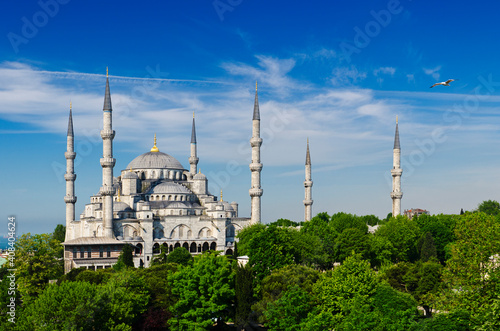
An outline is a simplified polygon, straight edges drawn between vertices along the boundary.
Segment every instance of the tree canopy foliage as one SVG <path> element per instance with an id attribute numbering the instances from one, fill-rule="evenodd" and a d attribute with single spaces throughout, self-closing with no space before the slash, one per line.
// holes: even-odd
<path id="1" fill-rule="evenodd" d="M 157 254 L 149 268 L 131 268 L 132 252 L 127 245 L 119 260 L 121 267 L 97 270 L 75 269 L 63 276 L 61 240 L 64 240 L 64 226 L 58 225 L 52 234 L 26 235 L 17 238 L 15 264 L 16 292 L 12 298 L 9 294 L 10 272 L 4 264 L 0 271 L 0 330 L 192 330 L 231 329 L 226 323 L 232 322 L 239 328 L 255 328 L 255 323 L 262 323 L 270 330 L 495 330 L 500 327 L 500 220 L 497 201 L 484 201 L 475 212 L 465 212 L 461 215 L 422 215 L 411 219 L 401 216 L 380 220 L 372 215 L 364 216 L 342 213 L 331 215 L 320 213 L 307 222 L 299 223 L 281 219 L 271 224 L 258 224 L 245 228 L 238 233 L 237 256 L 248 255 L 248 265 L 242 266 L 232 257 L 224 256 L 219 252 L 208 251 L 193 257 L 184 247 Z M 17 324 L 7 322 L 7 305 L 12 299 L 16 303 Z M 377 227 L 373 234 L 368 232 L 368 225 Z M 49 284 L 53 279 L 58 279 L 57 284 Z"/>

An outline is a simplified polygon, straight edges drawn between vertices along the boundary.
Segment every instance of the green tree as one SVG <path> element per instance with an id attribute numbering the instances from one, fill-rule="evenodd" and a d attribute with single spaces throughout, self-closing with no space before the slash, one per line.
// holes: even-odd
<path id="1" fill-rule="evenodd" d="M 433 258 L 437 259 L 437 252 L 432 235 L 430 232 L 426 232 L 420 239 L 418 243 L 420 255 L 420 258 L 422 262 L 426 262 Z"/>
<path id="2" fill-rule="evenodd" d="M 164 263 L 164 264 L 153 265 L 148 268 L 144 268 L 135 270 L 136 277 L 144 279 L 145 286 L 150 296 L 150 304 L 147 311 L 144 316 L 144 323 L 143 327 L 147 330 L 160 330 L 168 328 L 168 321 L 173 316 L 171 312 L 176 301 L 172 293 L 171 288 L 168 282 L 168 277 L 172 275 L 177 271 L 179 266 L 175 264 Z"/>
<path id="3" fill-rule="evenodd" d="M 244 228 L 238 232 L 237 237 L 239 240 L 237 244 L 238 256 L 245 256 L 249 255 L 248 246 L 253 237 L 254 237 L 259 233 L 266 229 L 266 225 L 259 223 L 248 226 Z"/>
<path id="4" fill-rule="evenodd" d="M 125 267 L 129 267 L 134 268 L 133 255 L 133 249 L 131 245 L 127 244 L 123 246 L 122 251 L 119 256 L 117 264 L 121 264 L 122 263 Z"/>
<path id="5" fill-rule="evenodd" d="M 488 215 L 496 216 L 500 214 L 500 203 L 496 201 L 492 200 L 486 200 L 488 201 L 484 201 L 478 205 L 477 212 L 482 212 Z"/>
<path id="6" fill-rule="evenodd" d="M 278 227 L 271 225 L 254 235 L 248 244 L 249 262 L 253 269 L 258 283 L 266 276 L 270 274 L 274 270 L 297 262 L 301 260 L 300 250 L 297 246 L 296 235 L 298 230 Z"/>
<path id="7" fill-rule="evenodd" d="M 44 331 L 73 330 L 88 330 L 97 329 L 101 326 L 97 324 L 98 317 L 97 316 L 103 307 L 99 305 L 98 289 L 97 285 L 91 284 L 84 282 L 64 282 L 60 285 L 54 285 L 50 286 L 35 300 L 28 305 L 23 313 L 17 323 L 20 330 L 39 330 Z"/>
<path id="8" fill-rule="evenodd" d="M 315 285 L 314 292 L 320 303 L 322 311 L 328 312 L 332 314 L 334 318 L 334 324 L 339 324 L 352 311 L 355 306 L 363 306 L 369 304 L 368 299 L 375 294 L 377 283 L 377 279 L 375 273 L 371 270 L 369 262 L 362 260 L 360 255 L 356 254 L 347 258 L 343 264 L 333 270 L 333 272 L 325 274 Z"/>
<path id="9" fill-rule="evenodd" d="M 151 266 L 156 265 L 163 264 L 167 263 L 168 249 L 169 248 L 165 245 L 161 245 L 160 248 L 160 254 L 154 256 L 151 262 Z"/>
<path id="10" fill-rule="evenodd" d="M 359 228 L 347 228 L 340 233 L 336 239 L 335 246 L 335 258 L 336 262 L 342 262 L 349 256 L 354 252 L 355 253 L 361 254 L 363 258 L 368 258 L 370 254 L 370 247 L 369 240 L 368 236 L 366 232 L 362 232 Z"/>
<path id="11" fill-rule="evenodd" d="M 65 240 L 66 228 L 64 225 L 60 224 L 58 224 L 54 230 L 53 235 L 53 237 L 54 239 L 59 241 L 60 242 L 64 242 Z"/>
<path id="12" fill-rule="evenodd" d="M 29 233 L 18 238 L 15 244 L 16 250 L 15 265 L 13 269 L 16 269 L 16 280 L 19 291 L 23 297 L 23 301 L 29 301 L 37 296 L 47 287 L 49 280 L 56 279 L 63 275 L 63 261 L 60 257 L 62 253 L 63 248 L 59 241 L 53 238 L 53 234 L 38 234 L 32 235 Z"/>
<path id="13" fill-rule="evenodd" d="M 236 268 L 235 283 L 235 323 L 239 329 L 244 329 L 249 326 L 251 309 L 253 304 L 255 300 L 253 294 L 253 280 L 254 278 L 252 268 L 248 264 L 244 266 L 239 266 Z"/>
<path id="14" fill-rule="evenodd" d="M 354 215 L 341 212 L 336 214 L 332 215 L 330 223 L 333 228 L 337 233 L 341 233 L 345 230 L 351 228 L 355 228 L 359 229 L 363 233 L 367 233 L 368 229 L 366 221 L 363 217 L 359 217 Z"/>
<path id="15" fill-rule="evenodd" d="M 335 240 L 338 234 L 330 223 L 330 216 L 326 213 L 319 213 L 309 221 L 304 223 L 300 230 L 304 243 L 306 243 L 310 250 L 310 253 L 306 252 L 304 258 L 307 259 L 306 264 L 311 265 L 323 270 L 327 270 L 332 268 L 335 261 Z"/>
<path id="16" fill-rule="evenodd" d="M 179 271 L 167 278 L 173 294 L 177 296 L 178 300 L 173 309 L 174 316 L 169 322 L 171 330 L 204 330 L 212 326 L 215 320 L 220 323 L 231 314 L 229 310 L 233 305 L 235 296 L 234 285 L 235 274 L 230 261 L 224 256 L 220 256 L 217 252 L 209 251 L 200 256 L 197 256 L 192 266 L 184 266 L 180 267 Z"/>
<path id="17" fill-rule="evenodd" d="M 406 218 L 406 217 L 400 215 L 395 218 L 393 218 L 381 225 L 375 233 L 375 237 L 382 237 L 391 243 L 391 261 L 394 262 L 408 261 L 412 262 L 418 260 L 417 242 L 421 235 L 421 232 L 415 220 Z M 375 251 L 377 256 L 380 252 Z"/>
<path id="18" fill-rule="evenodd" d="M 437 257 L 443 265 L 449 257 L 447 257 L 446 247 L 451 243 L 455 241 L 456 239 L 454 232 L 457 220 L 460 216 L 456 215 L 428 215 L 424 214 L 412 219 L 414 220 L 420 228 L 420 232 L 424 234 L 430 232 L 432 236 L 436 250 Z"/>
<path id="19" fill-rule="evenodd" d="M 317 270 L 301 265 L 292 264 L 273 271 L 270 275 L 264 278 L 261 284 L 261 299 L 252 307 L 257 315 L 258 321 L 262 323 L 266 322 L 264 314 L 269 304 L 274 302 L 289 288 L 293 286 L 299 286 L 304 292 L 312 293 L 314 284 L 318 281 L 320 274 Z"/>
<path id="20" fill-rule="evenodd" d="M 182 247 L 176 247 L 167 257 L 167 263 L 177 263 L 177 264 L 185 266 L 190 265 L 193 263 L 193 257 L 186 248 Z"/>
<path id="21" fill-rule="evenodd" d="M 266 324 L 269 330 L 276 331 L 297 331 L 304 330 L 304 325 L 309 313 L 314 309 L 314 303 L 311 294 L 305 291 L 298 286 L 294 285 L 284 292 L 282 294 L 276 301 L 268 304 L 267 309 L 264 313 L 268 322 Z"/>
<path id="22" fill-rule="evenodd" d="M 488 306 L 495 295 L 496 288 L 500 286 L 500 282 L 496 274 L 496 265 L 492 259 L 500 252 L 500 222 L 493 216 L 480 212 L 464 214 L 460 217 L 455 228 L 456 241 L 451 246 L 452 257 L 447 261 L 446 278 L 450 285 L 448 294 L 451 298 L 446 308 L 448 311 L 461 310 L 471 311 L 474 318 L 484 317 L 482 310 Z"/>

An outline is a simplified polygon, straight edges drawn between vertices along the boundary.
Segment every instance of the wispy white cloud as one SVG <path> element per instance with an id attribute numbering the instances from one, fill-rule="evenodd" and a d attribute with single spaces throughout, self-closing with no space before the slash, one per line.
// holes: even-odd
<path id="1" fill-rule="evenodd" d="M 427 69 L 429 68 L 423 68 L 424 73 L 427 75 L 428 75 L 432 76 L 434 80 L 439 80 L 440 76 L 440 75 L 439 71 L 441 70 L 441 66 L 436 66 L 438 67 Z"/>
<path id="2" fill-rule="evenodd" d="M 332 73 L 331 83 L 335 86 L 339 86 L 355 84 L 365 79 L 368 75 L 364 72 L 360 72 L 355 66 L 351 65 L 350 67 L 338 67 L 333 70 Z"/>

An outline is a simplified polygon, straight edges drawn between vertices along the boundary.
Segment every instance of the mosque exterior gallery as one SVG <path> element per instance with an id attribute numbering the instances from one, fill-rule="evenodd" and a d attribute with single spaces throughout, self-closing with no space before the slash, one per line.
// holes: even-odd
<path id="1" fill-rule="evenodd" d="M 78 221 L 75 217 L 75 181 L 74 162 L 75 156 L 72 111 L 70 106 L 67 136 L 67 150 L 65 154 L 67 168 L 64 177 L 66 181 L 66 236 L 64 244 L 65 273 L 74 268 L 83 267 L 91 269 L 109 268 L 116 263 L 124 245 L 134 246 L 134 266 L 149 266 L 154 256 L 160 252 L 162 247 L 169 252 L 178 247 L 185 247 L 191 254 L 199 254 L 208 250 L 216 250 L 228 255 L 233 255 L 237 232 L 247 226 L 261 222 L 261 172 L 263 167 L 260 157 L 261 140 L 260 133 L 260 111 L 256 86 L 252 123 L 252 137 L 250 141 L 252 160 L 249 166 L 251 173 L 251 186 L 249 192 L 251 199 L 251 217 L 247 218 L 238 216 L 238 203 L 224 201 L 221 194 L 220 200 L 209 192 L 207 177 L 198 170 L 198 164 L 195 120 L 193 116 L 190 148 L 189 169 L 185 169 L 181 163 L 169 154 L 161 152 L 156 143 L 156 135 L 151 150 L 133 159 L 117 178 L 113 176 L 115 161 L 113 154 L 113 141 L 115 133 L 112 127 L 112 106 L 108 76 L 106 82 L 103 112 L 103 128 L 101 132 L 103 143 L 103 156 L 100 160 L 102 171 L 102 185 L 97 194 L 93 195 L 81 214 Z M 312 218 L 312 190 L 311 161 L 308 140 L 306 149 L 304 217 L 306 222 Z M 401 171 L 395 157 L 399 157 L 399 133 L 396 125 L 393 179 L 393 214 L 397 216 L 400 205 L 400 181 Z"/>

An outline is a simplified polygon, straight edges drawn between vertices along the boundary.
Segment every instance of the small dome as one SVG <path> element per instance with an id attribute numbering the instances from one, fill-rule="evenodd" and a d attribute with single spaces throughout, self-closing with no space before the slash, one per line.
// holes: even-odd
<path id="1" fill-rule="evenodd" d="M 174 182 L 163 182 L 155 186 L 148 191 L 148 194 L 192 194 L 192 192 L 188 190 L 185 186 L 178 184 Z"/>
<path id="2" fill-rule="evenodd" d="M 117 212 L 120 211 L 130 211 L 132 210 L 128 204 L 124 202 L 119 201 L 115 201 L 114 203 L 113 201 L 113 211 Z"/>
<path id="3" fill-rule="evenodd" d="M 200 172 L 201 173 L 197 173 L 193 178 L 195 180 L 205 180 L 206 178 L 206 176 Z"/>
<path id="4" fill-rule="evenodd" d="M 184 170 L 184 169 L 181 163 L 173 157 L 165 153 L 159 152 L 147 152 L 137 157 L 129 163 L 126 169 L 177 169 Z"/>
<path id="5" fill-rule="evenodd" d="M 138 179 L 138 175 L 134 172 L 131 171 L 127 171 L 122 177 L 122 179 Z"/>
<path id="6" fill-rule="evenodd" d="M 223 206 L 225 211 L 234 211 L 234 209 L 228 202 L 224 201 L 220 201 L 219 200 L 218 205 L 222 205 Z"/>

